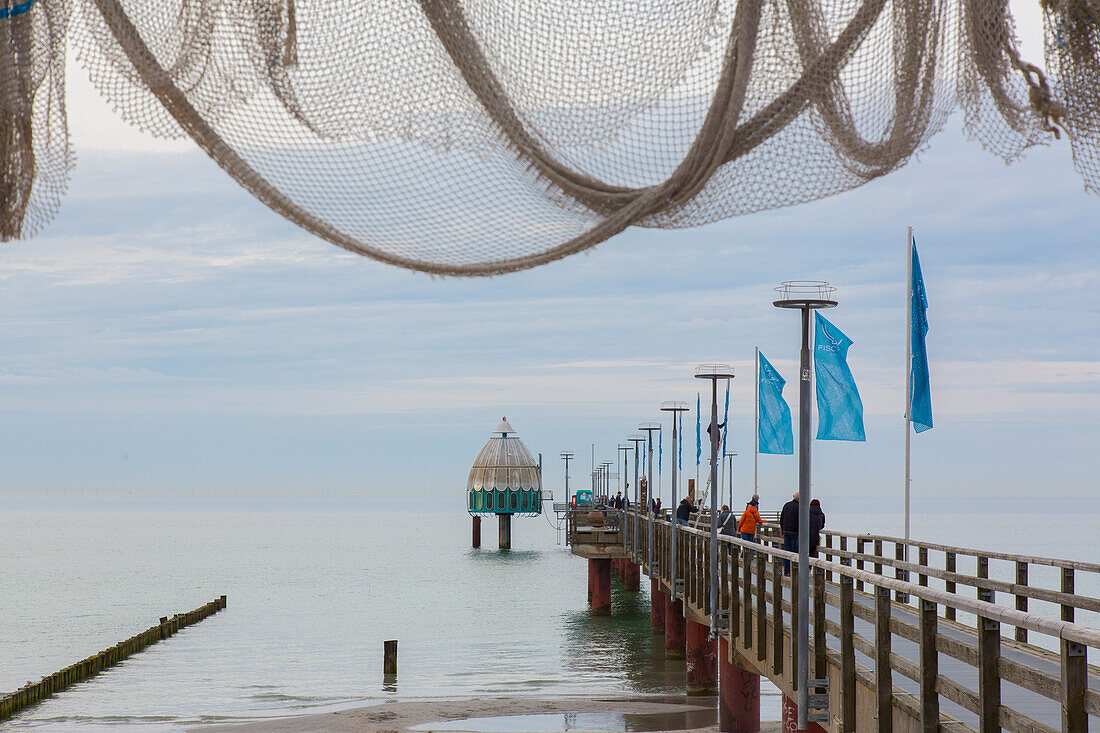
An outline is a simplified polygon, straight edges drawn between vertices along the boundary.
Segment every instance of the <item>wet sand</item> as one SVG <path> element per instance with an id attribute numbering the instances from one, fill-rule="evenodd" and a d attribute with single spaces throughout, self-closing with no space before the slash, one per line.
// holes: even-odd
<path id="1" fill-rule="evenodd" d="M 460 730 L 462 726 L 448 721 L 501 716 L 533 715 L 571 712 L 640 715 L 648 716 L 646 722 L 671 721 L 689 721 L 694 717 L 705 717 L 704 710 L 714 710 L 715 698 L 701 698 L 698 702 L 685 698 L 609 698 L 559 697 L 543 699 L 525 698 L 501 698 L 394 702 L 343 711 L 273 719 L 241 724 L 194 727 L 190 729 L 196 733 L 251 733 L 287 731 L 326 733 L 404 733 L 413 727 L 439 722 L 438 731 Z M 667 729 L 671 731 L 695 731 L 699 733 L 718 733 L 716 724 L 702 727 L 680 727 Z M 780 722 L 764 722 L 761 726 L 761 733 L 780 733 Z M 512 733 L 521 733 L 521 728 L 515 728 Z"/>

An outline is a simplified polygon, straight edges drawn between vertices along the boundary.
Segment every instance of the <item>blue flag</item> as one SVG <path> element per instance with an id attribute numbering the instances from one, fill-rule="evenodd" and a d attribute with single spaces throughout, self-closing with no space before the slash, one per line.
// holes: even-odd
<path id="1" fill-rule="evenodd" d="M 790 409 L 782 394 L 786 382 L 761 353 L 759 357 L 758 414 L 758 442 L 759 452 L 765 454 L 792 455 L 794 451 L 793 442 L 793 429 Z"/>
<path id="2" fill-rule="evenodd" d="M 817 384 L 817 401 L 819 414 L 817 440 L 832 440 L 865 441 L 862 401 L 846 359 L 849 348 L 853 342 L 816 310 L 816 320 L 814 362 Z"/>
<path id="3" fill-rule="evenodd" d="M 912 251 L 912 274 L 910 296 L 911 328 L 910 336 L 911 346 L 910 385 L 910 416 L 915 432 L 919 433 L 933 427 L 929 372 L 925 339 L 928 329 L 926 313 L 927 307 L 926 293 L 915 242 Z"/>
<path id="4" fill-rule="evenodd" d="M 696 460 L 697 464 L 697 468 L 700 464 L 701 458 L 701 409 L 700 396 L 697 392 L 697 421 L 696 430 L 697 452 Z"/>

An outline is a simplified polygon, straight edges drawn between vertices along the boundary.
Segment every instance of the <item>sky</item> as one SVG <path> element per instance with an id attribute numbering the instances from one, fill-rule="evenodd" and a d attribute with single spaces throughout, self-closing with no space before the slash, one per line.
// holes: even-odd
<path id="1" fill-rule="evenodd" d="M 1085 192 L 1063 142 L 1035 150 L 1010 167 L 963 138 L 957 115 L 915 164 L 853 192 L 801 206 L 675 231 L 631 229 L 590 251 L 534 270 L 488 279 L 440 279 L 396 269 L 342 251 L 290 225 L 242 191 L 190 143 L 155 141 L 117 121 L 73 65 L 70 75 L 70 120 L 79 163 L 57 219 L 37 238 L 0 247 L 0 506 L 346 508 L 419 507 L 461 511 L 469 465 L 504 414 L 533 452 L 544 454 L 546 487 L 561 493 L 561 451 L 574 451 L 573 486 L 587 482 L 593 444 L 597 463 L 617 460 L 615 447 L 643 421 L 658 420 L 661 400 L 696 401 L 695 365 L 714 360 L 734 364 L 730 433 L 736 495 L 752 493 L 752 351 L 757 345 L 789 382 L 786 394 L 793 407 L 798 341 L 797 316 L 772 308 L 773 287 L 784 279 L 821 279 L 836 284 L 839 305 L 828 317 L 854 341 L 848 358 L 866 406 L 867 443 L 814 442 L 814 491 L 827 504 L 901 511 L 905 359 L 905 226 L 914 227 L 928 291 L 934 429 L 912 439 L 914 509 L 932 512 L 964 506 L 989 511 L 1099 511 L 1100 259 L 1093 244 L 1100 224 L 1100 197 Z M 794 457 L 760 456 L 759 485 L 766 509 L 779 505 L 797 483 Z M 694 477 L 694 413 L 687 414 L 684 470 Z M 1034 18 L 1025 16 L 1020 31 L 1035 46 Z M 671 454 L 662 466 L 667 501 Z"/>

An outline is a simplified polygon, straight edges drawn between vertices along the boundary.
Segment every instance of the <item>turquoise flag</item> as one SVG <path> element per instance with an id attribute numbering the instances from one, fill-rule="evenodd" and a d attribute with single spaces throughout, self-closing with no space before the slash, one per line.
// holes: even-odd
<path id="1" fill-rule="evenodd" d="M 792 455 L 794 451 L 793 442 L 793 429 L 790 409 L 782 394 L 786 382 L 760 352 L 759 358 L 758 411 L 758 443 L 759 453 L 766 454 Z"/>
<path id="2" fill-rule="evenodd" d="M 840 330 L 815 310 L 816 323 L 815 334 L 814 363 L 817 385 L 818 423 L 817 440 L 830 440 L 865 441 L 862 402 L 852 374 L 846 360 L 848 351 L 853 342 Z"/>
<path id="3" fill-rule="evenodd" d="M 700 464 L 701 458 L 701 410 L 700 395 L 697 393 L 697 421 L 696 430 L 697 452 L 697 468 Z"/>
<path id="4" fill-rule="evenodd" d="M 926 338 L 928 327 L 926 315 L 927 301 L 925 288 L 915 242 L 912 251 L 912 273 L 910 295 L 911 329 L 910 335 L 911 347 L 910 382 L 910 418 L 915 432 L 919 433 L 933 427 L 930 387 L 930 379 L 926 348 Z"/>

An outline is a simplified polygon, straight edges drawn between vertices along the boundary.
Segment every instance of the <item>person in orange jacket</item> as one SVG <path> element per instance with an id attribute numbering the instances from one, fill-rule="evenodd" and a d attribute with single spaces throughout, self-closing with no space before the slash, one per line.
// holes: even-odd
<path id="1" fill-rule="evenodd" d="M 762 522 L 758 509 L 759 501 L 759 496 L 754 494 L 751 500 L 747 504 L 736 527 L 741 539 L 754 542 L 757 528 Z M 750 550 L 750 558 L 755 554 Z"/>

